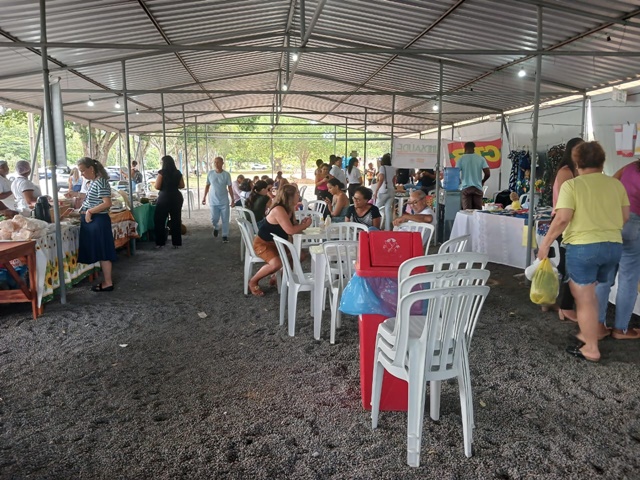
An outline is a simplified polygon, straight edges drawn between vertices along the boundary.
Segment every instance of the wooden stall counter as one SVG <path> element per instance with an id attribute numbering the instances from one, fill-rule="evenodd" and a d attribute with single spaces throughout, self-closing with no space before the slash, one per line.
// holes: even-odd
<path id="1" fill-rule="evenodd" d="M 12 290 L 4 290 L 0 291 L 0 303 L 9 303 L 30 302 L 32 306 L 33 319 L 37 319 L 38 314 L 42 312 L 38 307 L 38 299 L 36 279 L 36 241 L 12 241 L 10 242 L 0 242 L 0 267 L 6 268 L 9 274 L 18 286 L 18 289 Z M 28 267 L 28 285 L 15 270 L 10 262 L 16 259 L 25 259 Z"/>

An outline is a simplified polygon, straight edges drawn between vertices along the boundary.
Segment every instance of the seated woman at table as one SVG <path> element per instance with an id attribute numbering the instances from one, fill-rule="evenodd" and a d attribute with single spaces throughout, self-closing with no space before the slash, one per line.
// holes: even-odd
<path id="1" fill-rule="evenodd" d="M 17 211 L 24 216 L 30 216 L 32 211 L 35 207 L 37 200 L 41 195 L 41 189 L 30 180 L 28 178 L 31 171 L 31 164 L 25 160 L 21 160 L 16 163 L 15 171 L 18 176 L 14 180 L 11 185 L 11 190 L 14 197 Z"/>
<path id="2" fill-rule="evenodd" d="M 292 185 L 286 185 L 279 189 L 273 206 L 266 217 L 254 239 L 254 249 L 257 255 L 265 261 L 265 265 L 257 271 L 255 275 L 249 280 L 249 287 L 252 294 L 261 297 L 265 293 L 260 289 L 259 281 L 268 276 L 274 274 L 282 268 L 282 262 L 279 256 L 278 251 L 272 236 L 274 234 L 286 240 L 289 236 L 303 231 L 311 225 L 311 218 L 305 218 L 301 223 L 296 224 L 294 215 L 295 207 L 298 202 L 299 196 L 297 188 Z M 275 277 L 272 277 L 270 284 L 275 284 Z"/>
<path id="3" fill-rule="evenodd" d="M 116 253 L 112 231 L 111 221 L 108 213 L 112 203 L 111 198 L 111 190 L 108 179 L 109 175 L 101 163 L 93 159 L 85 157 L 79 160 L 77 164 L 79 170 L 83 177 L 90 181 L 88 191 L 80 209 L 81 216 L 78 263 L 91 264 L 99 261 L 103 274 L 103 281 L 90 289 L 95 292 L 108 292 L 114 290 L 112 278 L 112 262 L 116 260 Z"/>
<path id="4" fill-rule="evenodd" d="M 272 200 L 268 193 L 268 184 L 264 181 L 260 180 L 256 182 L 250 195 L 246 202 L 245 207 L 249 209 L 254 213 L 256 221 L 259 226 L 266 216 L 266 212 L 270 205 Z"/>
<path id="5" fill-rule="evenodd" d="M 328 191 L 331 195 L 331 199 L 325 197 L 325 202 L 327 206 L 327 212 L 331 217 L 333 222 L 344 222 L 347 211 L 349 207 L 349 199 L 343 190 L 344 186 L 338 179 L 332 178 L 327 183 Z"/>
<path id="6" fill-rule="evenodd" d="M 184 179 L 182 174 L 176 167 L 174 159 L 170 156 L 165 156 L 161 158 L 162 163 L 162 167 L 159 171 L 155 181 L 155 187 L 159 192 L 154 215 L 154 227 L 156 247 L 158 249 L 163 247 L 166 243 L 166 228 L 167 218 L 170 217 L 169 224 L 171 235 L 173 248 L 176 249 L 182 245 L 181 233 L 181 211 L 184 199 L 180 191 L 185 185 Z"/>
<path id="7" fill-rule="evenodd" d="M 355 189 L 352 199 L 353 199 L 353 205 L 348 208 L 344 218 L 348 222 L 353 222 L 365 225 L 371 229 L 380 229 L 381 219 L 381 215 L 378 207 L 369 203 L 372 198 L 372 191 L 368 188 L 361 186 Z"/>
<path id="8" fill-rule="evenodd" d="M 617 179 L 602 174 L 606 154 L 598 142 L 585 142 L 573 148 L 572 154 L 579 176 L 563 182 L 555 208 L 555 214 L 548 232 L 539 248 L 538 257 L 541 261 L 548 257 L 550 245 L 562 233 L 566 251 L 566 268 L 570 288 L 576 303 L 577 318 L 580 332 L 577 336 L 581 344 L 567 348 L 568 353 L 579 358 L 596 362 L 600 360 L 598 341 L 611 333 L 604 325 L 598 322 L 599 307 L 596 289 L 598 283 L 612 282 L 622 253 L 622 227 L 629 217 L 630 204 L 624 185 Z"/>
<path id="9" fill-rule="evenodd" d="M 394 227 L 401 227 L 402 224 L 410 221 L 422 223 L 433 223 L 434 214 L 433 210 L 427 205 L 427 195 L 421 190 L 415 190 L 410 195 L 407 204 L 411 209 L 411 213 L 403 213 L 403 215 L 393 220 Z"/>

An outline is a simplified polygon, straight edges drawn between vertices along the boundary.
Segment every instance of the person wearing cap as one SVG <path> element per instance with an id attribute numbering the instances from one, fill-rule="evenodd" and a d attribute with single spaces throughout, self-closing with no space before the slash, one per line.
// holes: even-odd
<path id="1" fill-rule="evenodd" d="M 24 216 L 30 216 L 38 198 L 42 195 L 40 187 L 33 183 L 28 177 L 31 171 L 30 163 L 24 160 L 20 160 L 16 164 L 15 170 L 18 175 L 11 185 L 11 189 L 16 202 L 16 210 Z"/>
<path id="2" fill-rule="evenodd" d="M 0 160 L 0 210 L 13 209 L 14 205 L 14 201 L 12 195 L 11 185 L 11 181 L 7 177 L 9 170 L 8 163 L 4 160 Z"/>

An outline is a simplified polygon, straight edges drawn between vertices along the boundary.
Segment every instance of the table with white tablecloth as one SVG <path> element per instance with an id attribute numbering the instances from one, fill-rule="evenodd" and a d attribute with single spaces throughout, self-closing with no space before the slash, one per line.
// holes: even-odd
<path id="1" fill-rule="evenodd" d="M 470 235 L 471 239 L 467 246 L 467 250 L 475 252 L 487 254 L 491 262 L 523 269 L 526 268 L 526 247 L 523 243 L 525 224 L 525 219 L 511 216 L 486 213 L 479 211 L 460 211 L 456 215 L 451 232 L 450 239 L 465 235 Z"/>

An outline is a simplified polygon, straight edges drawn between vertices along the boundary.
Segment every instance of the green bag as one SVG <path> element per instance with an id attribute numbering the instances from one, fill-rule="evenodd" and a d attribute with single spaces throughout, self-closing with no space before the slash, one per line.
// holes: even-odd
<path id="1" fill-rule="evenodd" d="M 530 300 L 534 303 L 540 305 L 550 305 L 555 304 L 559 291 L 559 282 L 557 273 L 554 270 L 548 258 L 545 258 L 540 264 L 534 274 L 531 285 L 530 294 Z"/>

